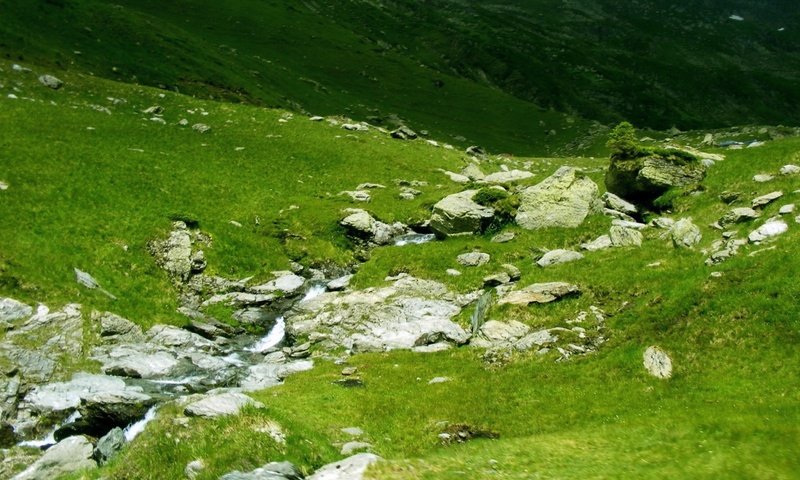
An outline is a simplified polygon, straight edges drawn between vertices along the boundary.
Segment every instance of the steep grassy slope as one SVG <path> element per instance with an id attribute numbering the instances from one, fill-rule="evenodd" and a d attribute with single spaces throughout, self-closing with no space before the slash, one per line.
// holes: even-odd
<path id="1" fill-rule="evenodd" d="M 358 355 L 347 361 L 358 368 L 367 387 L 348 390 L 332 384 L 343 367 L 319 358 L 315 370 L 289 378 L 284 386 L 255 394 L 269 408 L 226 419 L 174 422 L 178 407 L 165 407 L 155 422 L 108 467 L 84 476 L 112 478 L 181 478 L 187 462 L 201 457 L 207 467 L 198 478 L 214 478 L 233 469 L 249 470 L 269 461 L 289 459 L 309 471 L 339 457 L 338 445 L 348 440 L 339 429 L 357 425 L 387 462 L 371 474 L 373 478 L 640 478 L 794 478 L 800 465 L 800 401 L 797 306 L 800 284 L 792 281 L 800 265 L 800 229 L 791 217 L 789 231 L 771 245 L 744 247 L 741 255 L 718 267 L 705 267 L 703 252 L 677 250 L 653 233 L 641 249 L 616 249 L 590 254 L 583 261 L 542 270 L 532 260 L 539 248 L 573 247 L 608 230 L 609 219 L 597 216 L 577 230 L 519 231 L 514 243 L 492 244 L 488 235 L 408 247 L 376 249 L 353 281 L 356 287 L 380 285 L 385 275 L 401 271 L 446 282 L 457 290 L 473 290 L 502 263 L 512 261 L 522 269 L 522 284 L 558 280 L 579 283 L 584 295 L 547 306 L 493 308 L 489 318 L 521 321 L 532 326 L 562 324 L 593 304 L 608 313 L 607 342 L 596 354 L 557 363 L 555 351 L 543 356 L 517 354 L 508 366 L 487 367 L 479 350 L 466 348 L 428 355 L 397 353 Z M 281 111 L 206 101 L 70 73 L 62 90 L 52 91 L 37 83 L 34 72 L 16 72 L 6 63 L 0 64 L 0 179 L 10 186 L 0 194 L 0 295 L 56 306 L 71 301 L 121 314 L 141 324 L 185 321 L 175 314 L 175 291 L 146 251 L 147 240 L 164 235 L 174 217 L 193 218 L 214 238 L 206 253 L 211 270 L 233 278 L 254 275 L 260 278 L 297 260 L 308 265 L 354 260 L 337 222 L 342 209 L 356 205 L 337 193 L 365 182 L 384 183 L 388 188 L 374 191 L 368 209 L 386 221 L 424 218 L 432 202 L 460 189 L 436 169 L 458 169 L 466 163 L 461 154 L 424 143 L 395 141 L 379 131 L 353 132 Z M 772 190 L 784 190 L 786 197 L 765 209 L 765 218 L 776 214 L 780 204 L 800 201 L 798 177 L 780 177 L 768 184 L 753 183 L 754 173 L 774 173 L 785 163 L 799 163 L 800 139 L 790 138 L 731 153 L 710 171 L 703 194 L 679 198 L 673 217 L 692 216 L 705 236 L 700 248 L 707 248 L 720 234 L 707 226 L 730 208 L 717 199 L 725 189 L 743 192 L 741 203 Z M 603 178 L 604 159 L 491 158 L 482 166 L 488 170 L 529 165 L 539 180 L 562 164 L 584 166 L 598 183 Z M 500 438 L 444 447 L 438 440 L 442 421 L 468 423 L 497 432 Z M 675 364 L 675 378 L 664 382 L 649 377 L 641 367 L 642 351 L 653 343 L 669 351 Z M 454 278 L 444 274 L 459 253 L 477 248 L 492 254 L 493 262 Z M 73 266 L 88 271 L 120 299 L 116 302 L 75 284 Z M 394 178 L 426 180 L 430 185 L 416 201 L 399 201 Z M 282 446 L 265 434 L 271 421 L 281 425 L 288 439 Z M 155 103 L 164 107 L 163 124 L 140 112 Z M 213 127 L 204 135 L 178 123 L 182 118 Z M 435 376 L 450 376 L 451 382 L 428 385 Z"/>
<path id="2" fill-rule="evenodd" d="M 158 86 L 199 96 L 288 108 L 319 115 L 344 115 L 392 127 L 404 122 L 418 130 L 427 130 L 436 138 L 464 147 L 477 142 L 493 150 L 542 155 L 555 153 L 587 133 L 588 124 L 576 117 L 555 113 L 491 88 L 420 65 L 416 59 L 382 46 L 340 24 L 309 4 L 251 1 L 220 2 L 202 1 L 157 2 L 153 1 L 106 2 L 95 0 L 36 2 L 5 0 L 1 4 L 4 14 L 0 26 L 0 53 L 7 58 L 94 74 L 115 80 Z"/>

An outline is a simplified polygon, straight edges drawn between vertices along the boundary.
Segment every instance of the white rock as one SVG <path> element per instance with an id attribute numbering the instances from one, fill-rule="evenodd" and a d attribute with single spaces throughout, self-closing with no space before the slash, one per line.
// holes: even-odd
<path id="1" fill-rule="evenodd" d="M 800 166 L 790 164 L 784 166 L 780 169 L 780 173 L 783 175 L 791 175 L 800 174 Z"/>
<path id="2" fill-rule="evenodd" d="M 227 392 L 219 394 L 210 394 L 205 396 L 201 399 L 193 402 L 185 407 L 184 412 L 187 416 L 191 416 L 214 417 L 228 415 L 236 415 L 246 406 L 253 406 L 257 408 L 266 408 L 263 404 L 254 400 L 248 396 L 244 394 L 236 392 Z"/>
<path id="3" fill-rule="evenodd" d="M 782 234 L 788 230 L 788 226 L 784 221 L 778 220 L 771 220 L 766 223 L 748 235 L 748 239 L 753 243 L 763 241 Z"/>
<path id="4" fill-rule="evenodd" d="M 458 255 L 457 260 L 458 263 L 465 266 L 478 267 L 487 264 L 490 260 L 490 255 L 482 252 L 472 252 Z"/>
<path id="5" fill-rule="evenodd" d="M 323 466 L 310 477 L 306 480 L 363 480 L 365 472 L 369 466 L 381 460 L 381 457 L 368 453 L 361 453 L 337 462 Z"/>
<path id="6" fill-rule="evenodd" d="M 752 202 L 752 208 L 760 208 L 765 206 L 783 196 L 783 191 L 775 191 L 755 198 Z"/>
<path id="7" fill-rule="evenodd" d="M 643 358 L 644 366 L 651 375 L 661 379 L 669 379 L 672 375 L 672 362 L 669 356 L 663 350 L 656 346 L 649 346 L 644 353 Z"/>
<path id="8" fill-rule="evenodd" d="M 33 313 L 33 308 L 16 300 L 9 298 L 0 298 L 0 322 L 10 322 L 30 317 Z"/>
<path id="9" fill-rule="evenodd" d="M 769 174 L 758 174 L 753 177 L 753 181 L 757 182 L 758 183 L 763 183 L 771 181 L 774 179 L 774 176 Z"/>
<path id="10" fill-rule="evenodd" d="M 577 261 L 583 259 L 584 257 L 581 253 L 574 251 L 562 249 L 557 249 L 546 252 L 536 263 L 541 267 L 546 267 L 554 265 Z"/>
<path id="11" fill-rule="evenodd" d="M 786 204 L 788 205 L 783 205 L 779 210 L 779 214 L 784 215 L 793 213 L 795 210 L 795 204 Z"/>
<path id="12" fill-rule="evenodd" d="M 449 382 L 451 379 L 448 377 L 434 377 L 427 383 L 430 384 L 436 384 Z"/>

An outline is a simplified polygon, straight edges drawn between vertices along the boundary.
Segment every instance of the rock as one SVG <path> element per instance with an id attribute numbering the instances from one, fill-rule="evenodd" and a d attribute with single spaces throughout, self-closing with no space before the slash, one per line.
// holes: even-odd
<path id="1" fill-rule="evenodd" d="M 788 225 L 782 220 L 771 220 L 766 223 L 748 235 L 748 238 L 751 243 L 760 242 L 785 233 L 788 229 Z"/>
<path id="2" fill-rule="evenodd" d="M 307 338 L 313 334 L 320 338 L 317 346 L 327 349 L 344 348 L 355 351 L 381 351 L 397 349 L 407 349 L 442 342 L 464 344 L 470 336 L 453 320 L 465 306 L 475 299 L 475 295 L 458 295 L 449 291 L 445 285 L 437 282 L 418 279 L 402 274 L 390 286 L 362 291 L 332 292 L 309 301 L 297 304 L 286 315 L 287 335 L 293 338 Z"/>
<path id="3" fill-rule="evenodd" d="M 9 186 L 9 184 L 8 183 L 4 181 L 0 181 L 0 191 L 4 191 L 8 190 Z"/>
<path id="4" fill-rule="evenodd" d="M 101 370 L 108 375 L 148 379 L 168 376 L 178 365 L 178 360 L 173 353 L 158 350 L 144 344 L 128 344 L 117 346 L 107 351 L 99 350 L 93 353 L 92 358 L 98 361 L 102 364 Z"/>
<path id="5" fill-rule="evenodd" d="M 494 216 L 494 209 L 480 205 L 472 200 L 478 190 L 467 190 L 446 197 L 434 205 L 433 212 L 430 222 L 430 227 L 437 236 L 444 237 L 465 234 L 481 233 L 489 224 Z"/>
<path id="6" fill-rule="evenodd" d="M 141 327 L 128 320 L 109 312 L 101 313 L 93 312 L 92 318 L 95 322 L 99 321 L 100 325 L 100 336 L 105 339 L 109 340 L 136 343 L 144 340 L 144 336 Z"/>
<path id="7" fill-rule="evenodd" d="M 369 192 L 365 190 L 357 190 L 353 191 L 342 191 L 337 195 L 344 196 L 349 196 L 352 201 L 361 202 L 367 202 L 371 201 L 371 196 Z"/>
<path id="8" fill-rule="evenodd" d="M 345 123 L 341 125 L 342 129 L 350 131 L 368 131 L 369 127 L 363 124 L 347 123 Z"/>
<path id="9" fill-rule="evenodd" d="M 263 404 L 254 400 L 245 394 L 234 392 L 224 392 L 226 393 L 211 394 L 205 395 L 199 400 L 192 402 L 184 408 L 184 414 L 188 416 L 213 417 L 238 414 L 243 407 L 252 406 L 256 408 L 266 408 Z"/>
<path id="10" fill-rule="evenodd" d="M 289 272 L 288 272 L 262 285 L 255 286 L 249 289 L 254 293 L 269 293 L 282 292 L 283 295 L 290 296 L 298 294 L 305 283 L 305 278 Z"/>
<path id="11" fill-rule="evenodd" d="M 638 211 L 637 207 L 633 204 L 610 192 L 605 192 L 601 197 L 601 199 L 604 203 L 606 207 L 614 211 L 634 216 L 637 215 Z"/>
<path id="12" fill-rule="evenodd" d="M 349 376 L 353 375 L 357 373 L 357 367 L 355 367 L 349 366 L 351 367 L 346 367 L 342 369 L 341 374 L 344 376 Z"/>
<path id="13" fill-rule="evenodd" d="M 581 243 L 581 248 L 588 251 L 597 251 L 601 250 L 606 249 L 612 246 L 612 242 L 609 235 L 603 235 L 592 241 L 582 244 Z"/>
<path id="14" fill-rule="evenodd" d="M 76 427 L 74 431 L 87 434 L 96 438 L 105 435 L 111 429 L 115 427 L 123 428 L 144 417 L 150 407 L 155 404 L 155 400 L 143 393 L 126 388 L 118 391 L 87 393 L 81 395 L 81 404 L 78 410 L 81 414 L 81 418 L 76 421 Z"/>
<path id="15" fill-rule="evenodd" d="M 199 273 L 197 268 L 202 266 L 195 263 L 195 256 L 193 250 L 193 245 L 200 240 L 200 235 L 189 230 L 184 222 L 178 221 L 173 224 L 173 230 L 167 239 L 151 241 L 148 245 L 149 250 L 156 260 L 157 265 L 166 271 L 176 284 L 186 282 L 193 273 Z"/>
<path id="16" fill-rule="evenodd" d="M 306 480 L 362 480 L 368 467 L 382 459 L 376 455 L 368 453 L 361 453 L 337 462 L 323 466 Z"/>
<path id="17" fill-rule="evenodd" d="M 159 115 L 163 113 L 165 109 L 161 106 L 157 105 L 153 105 L 143 110 L 142 113 L 146 114 L 147 115 Z"/>
<path id="18" fill-rule="evenodd" d="M 683 188 L 699 184 L 705 178 L 706 168 L 696 157 L 683 153 L 677 152 L 665 155 L 653 154 L 648 156 L 635 158 L 613 158 L 606 175 L 605 182 L 608 191 L 626 199 L 650 204 L 671 188 Z"/>
<path id="19" fill-rule="evenodd" d="M 245 391 L 255 391 L 267 389 L 281 384 L 285 378 L 295 373 L 310 370 L 314 365 L 313 361 L 309 360 L 297 360 L 299 361 L 281 362 L 275 363 L 268 361 L 249 367 L 246 375 L 240 382 L 241 388 Z"/>
<path id="20" fill-rule="evenodd" d="M 670 357 L 663 350 L 656 346 L 649 346 L 644 353 L 643 360 L 644 366 L 648 372 L 656 378 L 665 379 L 671 378 L 672 374 L 672 363 Z"/>
<path id="21" fill-rule="evenodd" d="M 449 276 L 459 276 L 463 274 L 458 270 L 454 269 L 447 269 L 446 272 Z"/>
<path id="22" fill-rule="evenodd" d="M 650 223 L 650 225 L 657 228 L 670 230 L 674 226 L 675 222 L 673 219 L 666 217 L 658 217 L 660 218 L 653 219 Z"/>
<path id="23" fill-rule="evenodd" d="M 508 273 L 504 272 L 490 275 L 483 278 L 483 283 L 484 287 L 495 287 L 495 286 L 507 284 L 511 282 L 511 278 Z"/>
<path id="24" fill-rule="evenodd" d="M 418 196 L 422 194 L 422 191 L 409 187 L 401 187 L 398 195 L 400 199 L 405 200 L 414 200 Z"/>
<path id="25" fill-rule="evenodd" d="M 561 249 L 557 249 L 546 252 L 536 263 L 541 267 L 546 267 L 580 260 L 585 257 L 580 253 L 575 251 Z"/>
<path id="26" fill-rule="evenodd" d="M 528 326 L 517 321 L 502 322 L 494 320 L 490 320 L 482 325 L 477 336 L 471 341 L 471 345 L 483 348 L 488 348 L 502 346 L 509 346 L 529 333 L 530 329 Z"/>
<path id="27" fill-rule="evenodd" d="M 198 476 L 205 468 L 205 463 L 199 459 L 188 462 L 184 470 L 184 475 L 190 480 L 195 480 Z M 241 473 L 237 471 L 231 473 L 235 474 Z M 227 478 L 227 475 L 222 478 Z M 242 478 L 240 477 L 233 477 L 236 478 Z"/>
<path id="28" fill-rule="evenodd" d="M 232 472 L 222 476 L 219 480 L 303 480 L 303 475 L 291 462 L 285 461 L 283 462 L 272 462 L 250 472 L 244 473 L 237 471 Z"/>
<path id="29" fill-rule="evenodd" d="M 784 165 L 780 170 L 780 174 L 785 175 L 793 175 L 800 174 L 800 166 L 790 164 L 788 165 Z"/>
<path id="30" fill-rule="evenodd" d="M 531 178 L 535 175 L 531 172 L 518 170 L 511 170 L 509 171 L 503 171 L 490 174 L 481 179 L 480 178 L 480 183 L 491 184 L 503 184 L 514 183 Z"/>
<path id="31" fill-rule="evenodd" d="M 641 223 L 633 221 L 624 220 L 618 219 L 613 219 L 612 222 L 612 226 L 622 227 L 627 229 L 642 230 L 647 229 L 648 225 Z"/>
<path id="32" fill-rule="evenodd" d="M 580 290 L 577 286 L 563 282 L 551 282 L 549 283 L 539 283 L 530 285 L 522 289 L 510 292 L 499 300 L 498 304 L 528 305 L 532 303 L 536 303 L 543 304 L 552 302 L 564 297 L 580 294 Z"/>
<path id="33" fill-rule="evenodd" d="M 367 451 L 371 449 L 372 445 L 366 442 L 352 441 L 346 443 L 343 445 L 340 453 L 343 455 L 352 455 L 358 452 L 363 451 Z"/>
<path id="34" fill-rule="evenodd" d="M 391 132 L 391 137 L 396 139 L 405 140 L 412 140 L 417 138 L 418 136 L 414 131 L 409 128 L 405 126 L 402 126 Z"/>
<path id="35" fill-rule="evenodd" d="M 702 234 L 698 226 L 694 224 L 690 218 L 678 220 L 669 232 L 671 238 L 674 246 L 678 248 L 691 248 L 702 240 Z"/>
<path id="36" fill-rule="evenodd" d="M 33 313 L 33 308 L 16 300 L 9 298 L 0 298 L 0 322 L 12 322 L 23 319 L 29 318 Z"/>
<path id="37" fill-rule="evenodd" d="M 504 264 L 500 266 L 509 276 L 511 281 L 518 281 L 521 277 L 521 272 L 519 268 L 512 264 Z"/>
<path id="38" fill-rule="evenodd" d="M 6 422 L 0 422 L 0 449 L 5 449 L 10 448 L 16 445 L 20 440 L 14 429 L 12 425 Z"/>
<path id="39" fill-rule="evenodd" d="M 124 434 L 122 428 L 116 427 L 111 430 L 104 436 L 98 440 L 93 456 L 99 465 L 103 465 L 113 458 L 123 446 L 125 442 Z"/>
<path id="40" fill-rule="evenodd" d="M 128 393 L 141 394 L 133 390 L 129 390 L 123 380 L 112 376 L 83 373 L 75 373 L 69 382 L 57 382 L 36 386 L 26 395 L 21 406 L 29 409 L 40 414 L 50 412 L 65 411 L 79 407 L 83 399 L 99 393 L 119 394 L 124 395 Z"/>
<path id="41" fill-rule="evenodd" d="M 183 329 L 169 325 L 155 325 L 146 334 L 150 344 L 166 347 L 170 350 L 197 351 L 211 351 L 217 348 L 215 343 L 199 335 Z"/>
<path id="42" fill-rule="evenodd" d="M 485 253 L 479 252 L 471 252 L 458 255 L 457 260 L 458 263 L 464 266 L 477 267 L 482 266 L 488 263 L 491 259 L 490 255 Z"/>
<path id="43" fill-rule="evenodd" d="M 760 213 L 750 208 L 734 208 L 720 219 L 719 223 L 723 226 L 746 222 L 756 219 L 760 217 Z"/>
<path id="44" fill-rule="evenodd" d="M 515 238 L 515 234 L 512 232 L 502 232 L 492 237 L 491 242 L 494 243 L 506 243 L 511 241 Z"/>
<path id="45" fill-rule="evenodd" d="M 730 204 L 738 200 L 742 196 L 741 192 L 725 191 L 719 195 L 719 198 L 723 203 Z"/>
<path id="46" fill-rule="evenodd" d="M 209 132 L 211 129 L 211 127 L 205 124 L 202 123 L 198 123 L 191 126 L 192 130 L 196 131 L 202 134 Z"/>
<path id="47" fill-rule="evenodd" d="M 330 281 L 326 286 L 327 290 L 332 291 L 340 291 L 344 290 L 349 287 L 350 282 L 354 276 L 353 274 L 349 274 Z"/>
<path id="48" fill-rule="evenodd" d="M 346 230 L 347 235 L 355 239 L 371 245 L 385 245 L 390 243 L 394 237 L 402 234 L 407 233 L 407 227 L 401 224 L 395 224 L 391 225 L 378 221 L 367 212 L 360 209 L 352 209 L 348 211 L 349 215 L 343 219 L 340 223 Z"/>
<path id="49" fill-rule="evenodd" d="M 592 180 L 578 173 L 575 168 L 565 166 L 556 171 L 553 175 L 536 185 L 525 189 L 521 194 L 520 199 L 521 203 L 516 216 L 516 222 L 525 229 L 535 229 L 555 227 L 573 228 L 579 226 L 591 212 L 598 210 L 598 187 Z"/>
<path id="50" fill-rule="evenodd" d="M 32 465 L 13 479 L 18 480 L 50 480 L 79 470 L 96 468 L 98 464 L 92 459 L 93 451 L 92 444 L 83 436 L 73 436 L 63 440 L 46 451 L 44 455 Z"/>
<path id="51" fill-rule="evenodd" d="M 637 230 L 616 226 L 612 226 L 609 232 L 609 235 L 612 246 L 617 247 L 625 247 L 632 246 L 637 247 L 641 246 L 643 238 L 641 233 Z"/>
<path id="52" fill-rule="evenodd" d="M 769 174 L 758 174 L 753 177 L 753 181 L 757 183 L 764 183 L 772 181 L 774 178 L 774 176 Z"/>
<path id="53" fill-rule="evenodd" d="M 360 428 L 356 427 L 348 427 L 340 429 L 342 432 L 352 437 L 358 437 L 364 435 L 364 431 Z"/>
<path id="54" fill-rule="evenodd" d="M 482 147 L 478 146 L 469 146 L 465 151 L 466 154 L 470 156 L 478 158 L 482 158 L 486 156 L 486 152 L 485 151 Z"/>
<path id="55" fill-rule="evenodd" d="M 780 215 L 785 215 L 793 213 L 795 210 L 795 204 L 787 204 L 780 207 L 779 212 Z"/>
<path id="56" fill-rule="evenodd" d="M 463 184 L 468 184 L 471 180 L 470 178 L 464 175 L 448 171 L 444 171 L 443 173 L 448 176 L 450 180 L 456 183 Z"/>
<path id="57" fill-rule="evenodd" d="M 543 347 L 557 342 L 559 337 L 555 335 L 549 330 L 541 330 L 526 335 L 514 343 L 514 348 L 520 351 L 526 351 L 536 347 Z"/>
<path id="58" fill-rule="evenodd" d="M 776 191 L 763 195 L 754 199 L 753 200 L 751 205 L 753 209 L 763 207 L 782 197 L 784 193 L 781 191 Z"/>
<path id="59" fill-rule="evenodd" d="M 487 176 L 479 167 L 479 166 L 474 163 L 470 163 L 461 171 L 461 175 L 463 175 L 475 181 L 483 180 Z"/>
<path id="60" fill-rule="evenodd" d="M 448 377 L 434 377 L 427 383 L 430 385 L 435 384 L 446 383 L 452 380 Z"/>
<path id="61" fill-rule="evenodd" d="M 63 81 L 51 75 L 46 74 L 38 77 L 39 82 L 43 85 L 49 88 L 56 90 L 60 89 L 64 85 Z"/>

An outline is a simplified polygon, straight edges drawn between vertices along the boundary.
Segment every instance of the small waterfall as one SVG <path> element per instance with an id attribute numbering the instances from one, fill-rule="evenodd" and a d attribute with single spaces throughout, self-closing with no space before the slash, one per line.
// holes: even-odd
<path id="1" fill-rule="evenodd" d="M 434 234 L 427 234 L 411 233 L 394 238 L 394 246 L 403 246 L 413 244 L 421 244 L 426 243 L 432 241 L 436 238 Z"/>
<path id="2" fill-rule="evenodd" d="M 321 284 L 316 284 L 311 287 L 300 301 L 300 303 L 306 302 L 318 297 L 323 294 L 326 290 L 326 286 Z"/>
<path id="3" fill-rule="evenodd" d="M 275 326 L 270 331 L 268 334 L 257 342 L 251 347 L 244 349 L 247 351 L 258 353 L 263 353 L 281 343 L 285 336 L 285 324 L 284 317 L 282 316 L 277 318 Z"/>
<path id="4" fill-rule="evenodd" d="M 37 448 L 41 449 L 42 448 L 51 446 L 57 443 L 54 437 L 55 432 L 64 425 L 74 422 L 82 416 L 79 411 L 75 411 L 62 423 L 55 426 L 44 439 L 32 440 L 19 442 L 18 445 L 21 446 Z"/>
<path id="5" fill-rule="evenodd" d="M 157 409 L 157 406 L 155 406 L 150 408 L 142 419 L 128 426 L 124 431 L 124 436 L 126 441 L 129 442 L 133 441 L 139 434 L 143 432 L 147 424 L 155 418 Z"/>

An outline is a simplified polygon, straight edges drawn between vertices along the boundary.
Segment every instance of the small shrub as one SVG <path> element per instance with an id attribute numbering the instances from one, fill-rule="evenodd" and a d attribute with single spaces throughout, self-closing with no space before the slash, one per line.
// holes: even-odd
<path id="1" fill-rule="evenodd" d="M 620 122 L 611 132 L 606 146 L 610 149 L 612 158 L 636 158 L 641 148 L 637 141 L 635 128 L 628 122 Z"/>
<path id="2" fill-rule="evenodd" d="M 473 201 L 480 205 L 494 207 L 496 203 L 509 197 L 508 192 L 495 188 L 481 188 L 473 197 Z"/>

